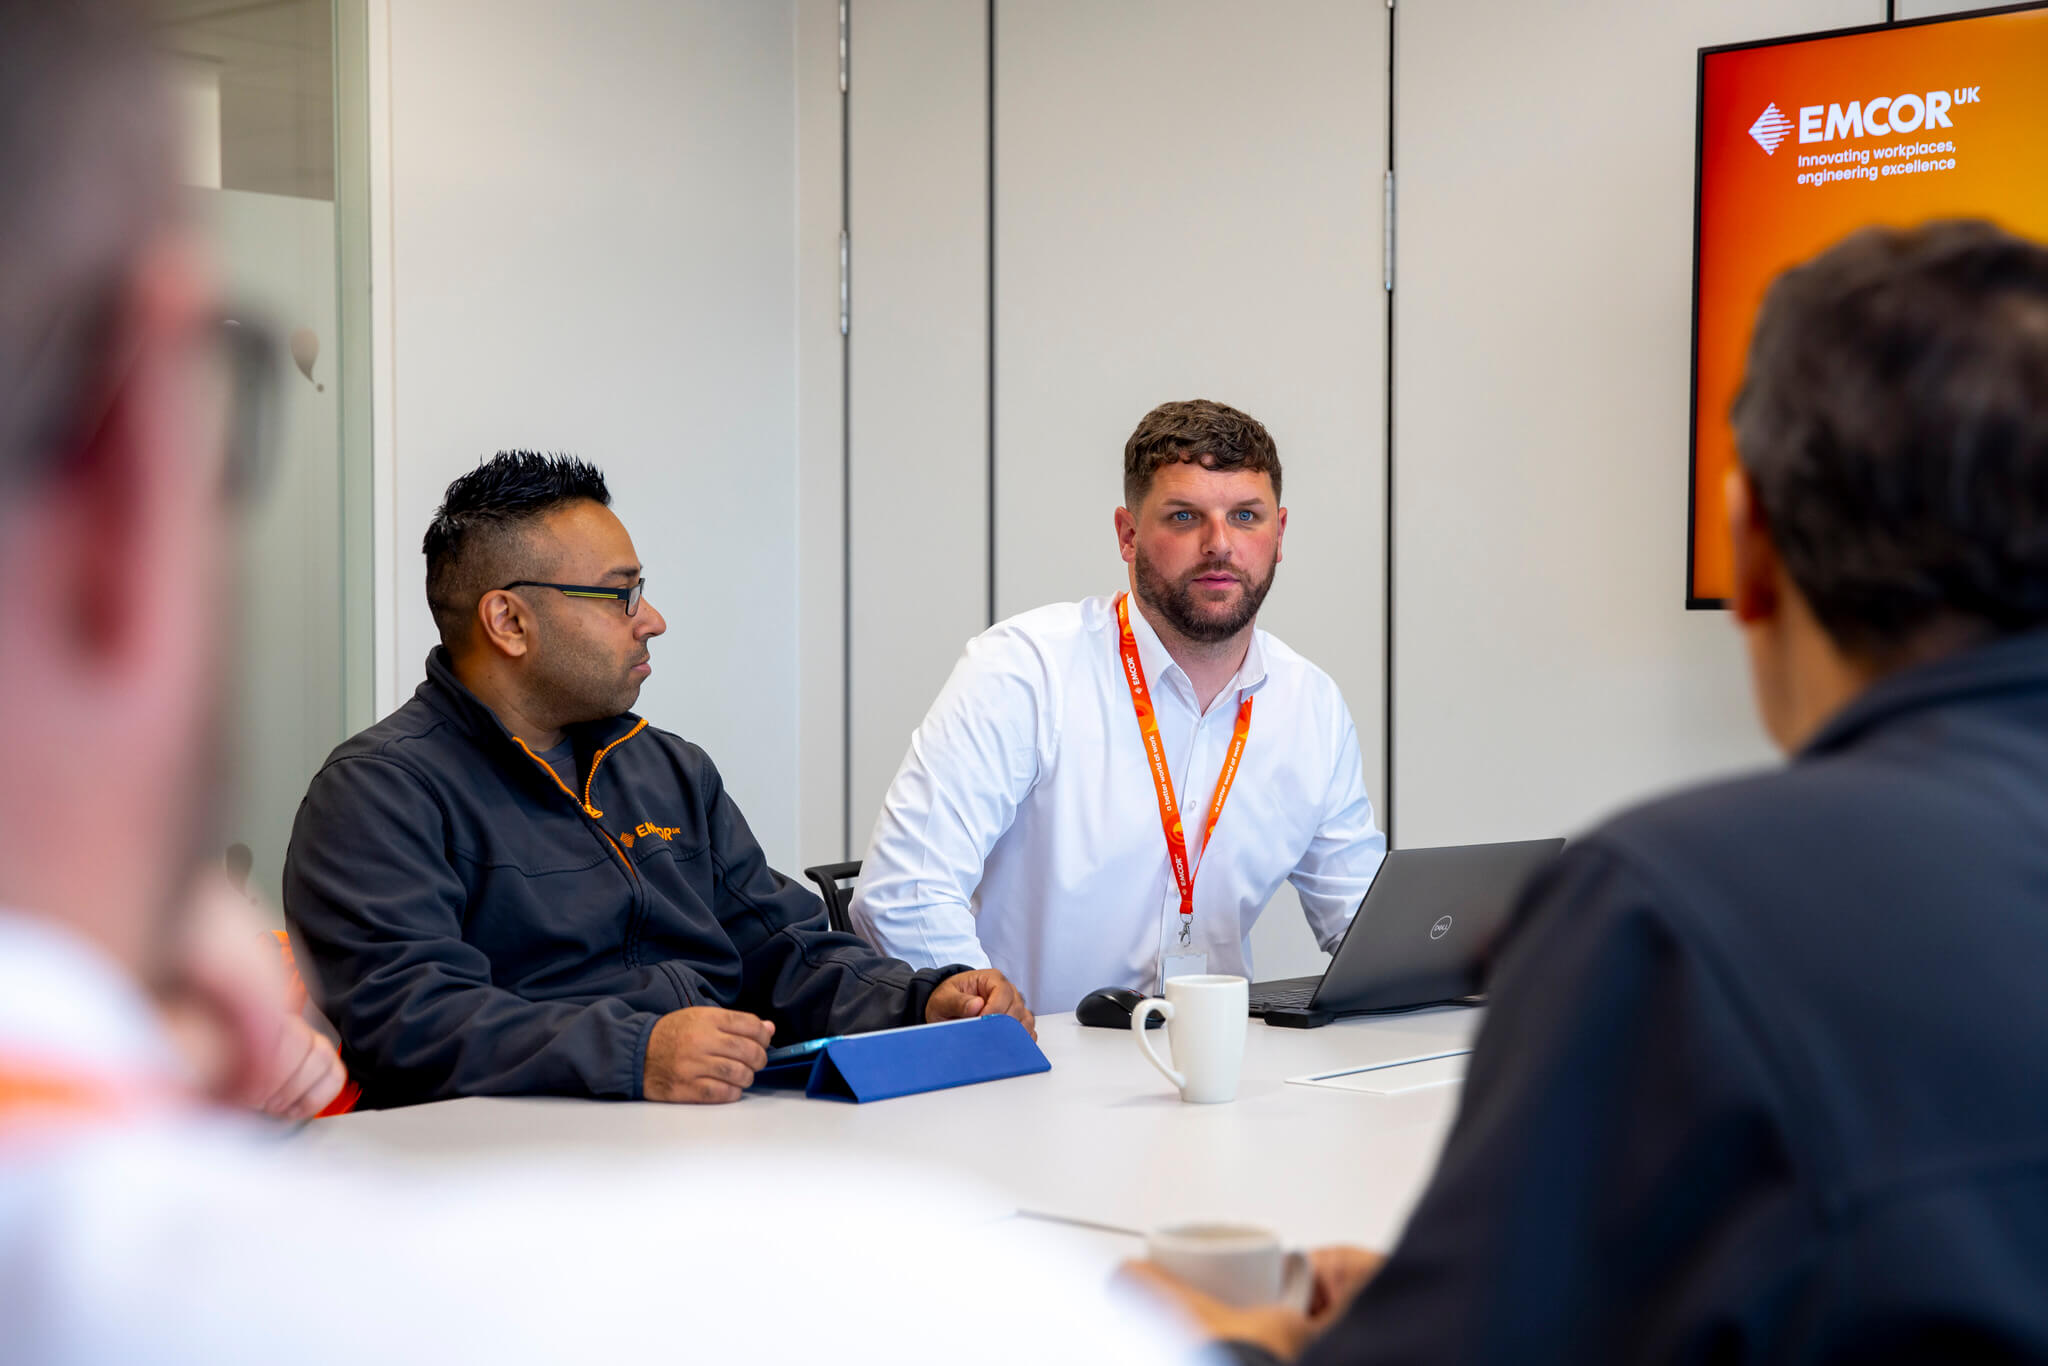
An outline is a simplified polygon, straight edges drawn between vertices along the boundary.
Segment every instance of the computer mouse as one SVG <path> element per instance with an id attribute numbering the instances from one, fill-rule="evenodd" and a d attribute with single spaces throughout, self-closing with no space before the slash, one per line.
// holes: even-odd
<path id="1" fill-rule="evenodd" d="M 1126 987 L 1104 987 L 1091 992 L 1078 1003 L 1075 1010 L 1077 1021 L 1084 1026 L 1129 1030 L 1133 1013 L 1144 997 L 1142 993 Z M 1158 1028 L 1164 1021 L 1156 1012 L 1148 1018 L 1147 1029 Z"/>

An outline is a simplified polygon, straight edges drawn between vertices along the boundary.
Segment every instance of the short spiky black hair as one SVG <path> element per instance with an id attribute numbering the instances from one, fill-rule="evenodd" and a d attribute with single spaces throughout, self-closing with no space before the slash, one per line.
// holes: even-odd
<path id="1" fill-rule="evenodd" d="M 513 450 L 497 453 L 451 483 L 424 537 L 427 597 L 444 645 L 453 646 L 466 638 L 479 600 L 486 593 L 533 571 L 525 564 L 526 544 L 521 532 L 542 516 L 566 504 L 585 500 L 609 507 L 611 497 L 601 470 L 571 455 Z"/>

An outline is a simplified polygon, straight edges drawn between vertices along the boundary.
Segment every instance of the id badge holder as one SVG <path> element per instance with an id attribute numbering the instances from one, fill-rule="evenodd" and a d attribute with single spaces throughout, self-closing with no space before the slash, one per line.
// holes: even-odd
<path id="1" fill-rule="evenodd" d="M 1167 979 L 1184 976 L 1207 974 L 1207 954 L 1192 944 L 1191 925 L 1189 919 L 1170 913 L 1164 932 L 1161 956 L 1161 988 Z"/>

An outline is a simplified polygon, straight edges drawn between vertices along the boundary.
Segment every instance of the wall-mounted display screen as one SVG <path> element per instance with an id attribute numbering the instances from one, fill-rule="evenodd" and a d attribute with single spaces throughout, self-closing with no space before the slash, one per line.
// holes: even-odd
<path id="1" fill-rule="evenodd" d="M 1740 384 L 1754 316 L 1772 277 L 1860 227 L 1873 224 L 1905 226 L 1943 217 L 1983 216 L 2037 240 L 2048 240 L 2048 2 L 1902 24 L 1701 50 L 1699 64 L 1688 607 L 1721 607 L 1731 587 L 1730 544 L 1725 525 L 1724 480 L 1735 459 L 1729 409 Z"/>

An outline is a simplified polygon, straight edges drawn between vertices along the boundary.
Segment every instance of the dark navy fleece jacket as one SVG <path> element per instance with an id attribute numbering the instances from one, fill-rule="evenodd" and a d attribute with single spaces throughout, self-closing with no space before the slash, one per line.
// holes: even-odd
<path id="1" fill-rule="evenodd" d="M 920 1022 L 933 987 L 960 967 L 918 971 L 828 927 L 821 901 L 771 868 L 704 751 L 631 715 L 571 728 L 578 782 L 573 792 L 455 678 L 444 650 L 435 650 L 417 694 L 396 712 L 337 748 L 315 778 L 297 816 L 284 874 L 285 912 L 313 990 L 342 1035 L 344 1058 L 372 1107 L 471 1095 L 550 1094 L 639 1099 L 648 1035 L 662 1013 L 705 1004 L 747 1010 L 777 1023 L 776 1043 Z"/>

